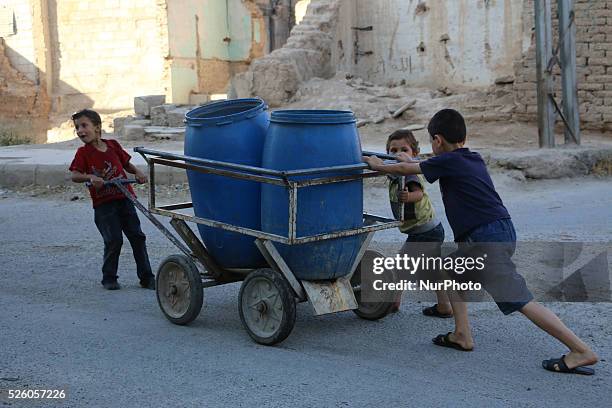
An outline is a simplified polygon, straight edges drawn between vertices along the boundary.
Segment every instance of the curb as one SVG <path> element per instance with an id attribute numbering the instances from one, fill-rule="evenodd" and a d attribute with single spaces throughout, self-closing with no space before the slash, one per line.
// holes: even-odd
<path id="1" fill-rule="evenodd" d="M 9 188 L 31 186 L 64 186 L 76 184 L 70 180 L 70 174 L 67 170 L 68 165 L 41 165 L 19 164 L 4 164 L 0 166 L 0 187 Z M 183 169 L 165 168 L 157 166 L 155 173 L 156 185 L 170 185 L 186 183 L 187 179 L 186 173 Z M 147 174 L 147 166 L 136 166 Z"/>
<path id="2" fill-rule="evenodd" d="M 579 177 L 590 175 L 607 176 L 612 176 L 612 147 L 562 147 L 554 149 L 542 149 L 525 152 L 505 151 L 483 152 L 482 154 L 489 167 L 508 170 L 518 170 L 528 179 L 553 179 Z"/>
<path id="3" fill-rule="evenodd" d="M 581 177 L 589 175 L 612 176 L 612 147 L 563 147 L 555 149 L 542 149 L 524 152 L 512 151 L 495 151 L 479 150 L 490 170 L 520 172 L 521 178 L 537 180 Z M 32 186 L 64 186 L 73 184 L 67 169 L 70 164 L 40 164 L 0 163 L 0 187 L 9 188 Z M 186 183 L 187 179 L 185 170 L 172 167 L 156 166 L 156 185 L 170 185 Z M 386 177 L 367 179 L 363 182 L 366 187 L 382 186 L 386 185 Z M 137 165 L 147 175 L 147 165 Z"/>

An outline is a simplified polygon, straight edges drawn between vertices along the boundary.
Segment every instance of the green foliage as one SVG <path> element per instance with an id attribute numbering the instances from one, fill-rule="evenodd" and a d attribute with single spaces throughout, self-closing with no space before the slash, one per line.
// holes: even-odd
<path id="1" fill-rule="evenodd" d="M 21 135 L 19 130 L 14 128 L 8 128 L 0 127 L 0 146 L 9 146 L 16 145 L 29 144 L 32 142 L 26 138 Z"/>

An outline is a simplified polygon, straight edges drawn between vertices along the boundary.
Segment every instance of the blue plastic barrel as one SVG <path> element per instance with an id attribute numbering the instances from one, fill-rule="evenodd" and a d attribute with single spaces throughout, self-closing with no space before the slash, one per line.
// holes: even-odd
<path id="1" fill-rule="evenodd" d="M 293 170 L 357 164 L 361 163 L 361 147 L 353 113 L 348 111 L 300 110 L 273 111 L 264 147 L 262 167 L 278 170 Z M 300 188 L 298 192 L 297 237 L 340 231 L 363 226 L 363 185 L 361 180 L 355 181 Z M 276 244 L 279 251 L 297 278 L 307 280 L 334 279 L 348 274 L 365 236 L 358 235 L 343 238 L 290 246 Z M 288 193 L 285 188 L 271 185 L 262 185 L 262 231 L 288 236 Z M 311 179 L 322 175 L 310 175 L 292 179 L 297 180 Z"/>
<path id="2" fill-rule="evenodd" d="M 265 136 L 269 125 L 269 115 L 264 101 L 260 99 L 238 99 L 210 103 L 192 110 L 186 114 L 186 129 L 184 149 L 185 155 L 200 158 L 260 167 Z M 196 217 L 206 218 L 252 229 L 260 230 L 260 183 L 201 173 L 188 170 L 187 174 Z M 216 261 L 225 268 L 253 268 L 265 265 L 265 261 L 254 244 L 254 238 L 250 236 L 231 232 L 198 224 L 200 235 L 207 249 Z"/>

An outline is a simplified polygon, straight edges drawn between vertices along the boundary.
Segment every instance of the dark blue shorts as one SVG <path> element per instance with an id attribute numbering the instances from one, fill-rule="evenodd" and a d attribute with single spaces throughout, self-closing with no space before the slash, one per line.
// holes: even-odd
<path id="1" fill-rule="evenodd" d="M 468 281 L 482 283 L 482 288 L 488 292 L 504 314 L 508 315 L 523 308 L 528 303 L 533 300 L 533 296 L 527 287 L 525 280 L 516 270 L 516 266 L 511 259 L 516 249 L 516 233 L 512 222 L 509 218 L 495 221 L 478 227 L 471 231 L 458 242 L 459 248 L 450 256 L 457 257 L 471 257 L 476 258 L 484 256 L 484 270 L 473 270 L 460 274 L 454 274 L 452 278 L 458 282 Z"/>

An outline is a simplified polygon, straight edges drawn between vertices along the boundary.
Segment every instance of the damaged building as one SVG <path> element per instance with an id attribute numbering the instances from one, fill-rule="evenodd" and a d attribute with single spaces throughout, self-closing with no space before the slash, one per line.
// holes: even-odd
<path id="1" fill-rule="evenodd" d="M 413 86 L 451 89 L 455 92 L 501 86 L 506 100 L 511 96 L 512 108 L 504 112 L 504 119 L 534 120 L 536 111 L 534 16 L 533 0 L 115 0 L 0 0 L 0 90 L 2 98 L 0 115 L 8 121 L 23 117 L 46 117 L 51 112 L 68 112 L 86 106 L 106 112 L 130 109 L 137 95 L 164 95 L 167 103 L 198 105 L 217 93 L 237 97 L 259 95 L 272 106 L 280 106 L 292 100 L 303 83 L 313 78 L 333 78 L 339 71 L 382 86 Z M 612 131 L 612 0 L 576 0 L 578 91 L 582 123 L 587 127 Z M 15 103 L 22 100 L 24 109 L 16 113 Z"/>
<path id="2" fill-rule="evenodd" d="M 0 112 L 5 122 L 16 122 L 21 116 L 44 119 L 50 111 L 64 113 L 84 107 L 92 107 L 103 112 L 131 109 L 135 95 L 164 94 L 168 102 L 182 104 L 205 102 L 212 94 L 225 93 L 231 76 L 247 70 L 250 62 L 283 45 L 296 19 L 295 11 L 304 8 L 302 2 L 291 0 L 16 0 L 0 0 L 0 90 L 2 94 Z M 24 98 L 21 113 L 12 111 L 18 98 Z"/>

